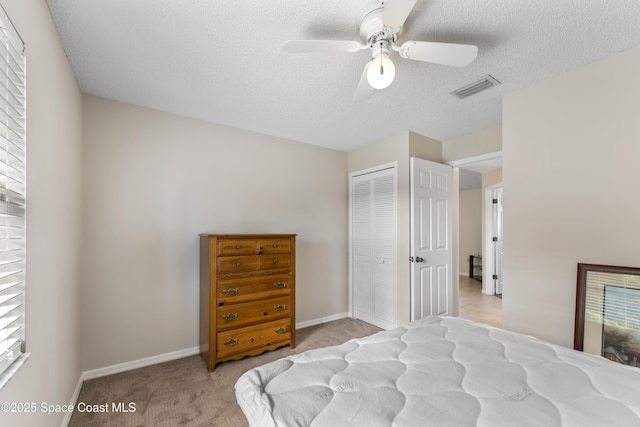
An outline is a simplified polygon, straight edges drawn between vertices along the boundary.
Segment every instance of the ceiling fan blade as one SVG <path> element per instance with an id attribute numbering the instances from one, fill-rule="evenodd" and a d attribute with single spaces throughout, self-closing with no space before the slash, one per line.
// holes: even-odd
<path id="1" fill-rule="evenodd" d="M 415 5 L 417 0 L 385 0 L 384 9 L 382 18 L 383 24 L 387 27 L 393 28 L 402 27 L 411 11 Z"/>
<path id="2" fill-rule="evenodd" d="M 353 97 L 353 101 L 359 101 L 364 99 L 368 97 L 372 94 L 374 90 L 369 83 L 367 79 L 367 72 L 370 62 L 368 62 L 365 66 L 360 78 L 359 82 Z"/>
<path id="3" fill-rule="evenodd" d="M 398 50 L 401 57 L 409 59 L 416 60 L 438 64 L 459 67 L 463 67 L 469 64 L 476 58 L 478 50 L 477 46 L 473 45 L 431 42 L 417 41 L 408 41 L 401 46 Z"/>
<path id="4" fill-rule="evenodd" d="M 366 47 L 368 47 L 357 41 L 331 40 L 287 40 L 283 46 L 286 51 L 290 53 L 302 53 L 325 52 L 356 52 Z"/>

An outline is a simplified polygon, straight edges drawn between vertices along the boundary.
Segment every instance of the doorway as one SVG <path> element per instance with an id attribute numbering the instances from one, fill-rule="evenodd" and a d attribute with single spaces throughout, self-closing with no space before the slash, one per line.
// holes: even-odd
<path id="1" fill-rule="evenodd" d="M 499 210 L 495 214 L 493 200 L 497 199 L 502 202 L 502 166 L 501 151 L 448 163 L 459 168 L 459 211 L 458 238 L 460 275 L 459 284 L 460 316 L 500 326 L 502 314 L 502 300 L 495 295 L 502 290 L 496 288 L 496 281 L 494 275 L 501 277 L 501 267 L 502 244 L 501 225 L 498 235 L 494 230 L 498 224 L 497 219 L 502 220 L 502 203 Z M 469 183 L 468 174 L 475 178 L 475 182 Z M 497 242 L 493 242 L 493 236 L 499 237 Z M 472 237 L 464 233 L 471 233 Z"/>

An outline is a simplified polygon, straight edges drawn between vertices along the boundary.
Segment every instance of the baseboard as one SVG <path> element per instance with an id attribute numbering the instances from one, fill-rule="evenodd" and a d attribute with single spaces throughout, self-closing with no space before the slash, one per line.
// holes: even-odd
<path id="1" fill-rule="evenodd" d="M 123 372 L 160 363 L 200 354 L 198 346 L 194 347 L 173 352 L 150 357 L 87 371 L 83 372 L 79 384 L 80 388 L 83 381 Z M 348 313 L 342 313 L 303 322 L 296 323 L 296 328 L 300 329 L 348 317 Z"/>
<path id="2" fill-rule="evenodd" d="M 348 317 L 348 313 L 344 312 L 346 313 L 342 313 L 329 316 L 308 321 L 296 323 L 296 329 L 301 329 L 312 326 L 336 320 L 342 319 Z"/>
<path id="3" fill-rule="evenodd" d="M 83 375 L 81 374 L 78 380 L 70 401 L 69 404 L 75 407 L 82 387 L 83 381 Z M 67 427 L 70 421 L 74 411 L 65 411 L 65 415 L 61 424 L 61 427 Z"/>
<path id="4" fill-rule="evenodd" d="M 190 348 L 123 363 L 87 371 L 85 371 L 81 374 L 71 399 L 70 404 L 75 405 L 79 396 L 83 382 L 89 380 L 106 376 L 127 371 L 152 365 L 182 358 L 199 354 L 200 350 L 198 346 Z M 296 328 L 300 329 L 348 317 L 348 313 L 345 312 L 308 321 L 296 323 Z M 62 427 L 66 427 L 70 421 L 72 413 L 67 413 L 62 423 Z"/>
<path id="5" fill-rule="evenodd" d="M 199 346 L 190 348 L 132 361 L 83 372 L 82 376 L 82 380 L 88 380 L 123 372 L 160 363 L 191 356 L 199 354 Z"/>

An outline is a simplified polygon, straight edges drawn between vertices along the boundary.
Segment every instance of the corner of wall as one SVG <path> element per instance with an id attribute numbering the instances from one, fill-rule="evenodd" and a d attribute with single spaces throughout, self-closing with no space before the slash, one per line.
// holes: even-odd
<path id="1" fill-rule="evenodd" d="M 409 157 L 416 157 L 435 162 L 442 163 L 443 155 L 443 146 L 442 142 L 419 134 L 413 132 L 409 132 Z"/>

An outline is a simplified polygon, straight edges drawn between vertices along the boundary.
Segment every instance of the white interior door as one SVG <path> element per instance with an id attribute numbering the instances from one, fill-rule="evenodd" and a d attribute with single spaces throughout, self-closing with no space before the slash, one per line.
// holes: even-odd
<path id="1" fill-rule="evenodd" d="M 386 169 L 351 175 L 351 272 L 353 317 L 367 322 L 385 329 L 389 329 L 397 326 L 397 208 L 397 188 L 396 167 Z"/>
<path id="2" fill-rule="evenodd" d="M 502 266 L 503 244 L 503 202 L 502 204 L 503 196 L 503 189 L 501 187 L 494 190 L 493 206 L 494 218 L 494 235 L 492 239 L 494 248 L 494 269 L 495 293 L 499 295 L 503 293 Z"/>
<path id="3" fill-rule="evenodd" d="M 411 319 L 416 320 L 429 315 L 451 315 L 453 306 L 453 270 L 452 207 L 453 203 L 452 170 L 450 166 L 412 157 L 410 161 L 411 177 L 410 185 L 411 203 Z"/>

